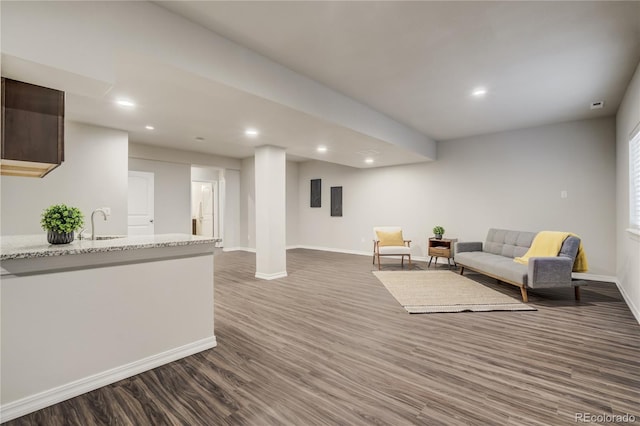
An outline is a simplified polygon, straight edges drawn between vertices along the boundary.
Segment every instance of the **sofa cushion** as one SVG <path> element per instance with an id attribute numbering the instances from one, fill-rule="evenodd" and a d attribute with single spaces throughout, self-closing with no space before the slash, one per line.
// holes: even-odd
<path id="1" fill-rule="evenodd" d="M 456 253 L 455 260 L 459 263 L 481 272 L 485 272 L 518 283 L 526 285 L 528 280 L 528 270 L 527 266 L 513 262 L 512 258 L 485 252 L 464 252 L 460 253 Z"/>
<path id="2" fill-rule="evenodd" d="M 501 255 L 504 242 L 507 230 L 495 229 L 491 228 L 488 232 L 486 241 L 483 247 L 483 250 L 490 253 L 497 254 Z"/>
<path id="3" fill-rule="evenodd" d="M 460 263 L 473 268 L 483 269 L 483 266 L 489 262 L 491 258 L 497 256 L 483 251 L 477 251 L 475 252 L 459 252 L 455 253 L 455 259 L 456 263 Z"/>
<path id="4" fill-rule="evenodd" d="M 521 256 L 525 254 L 530 246 L 536 234 L 532 232 L 516 231 L 490 228 L 488 232 L 486 241 L 482 249 L 487 252 L 511 258 Z"/>
<path id="5" fill-rule="evenodd" d="M 492 271 L 492 273 L 507 280 L 526 285 L 528 284 L 528 269 L 527 265 L 524 265 L 514 262 L 512 258 L 502 256 L 493 262 L 492 269 L 488 269 L 488 271 Z"/>

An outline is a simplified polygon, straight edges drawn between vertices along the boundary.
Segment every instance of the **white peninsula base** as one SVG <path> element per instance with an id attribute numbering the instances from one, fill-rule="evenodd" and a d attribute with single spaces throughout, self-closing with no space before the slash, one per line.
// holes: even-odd
<path id="1" fill-rule="evenodd" d="M 197 246 L 153 247 L 103 253 L 90 252 L 42 259 L 16 259 L 3 262 L 0 298 L 1 306 L 1 402 L 0 421 L 6 421 L 178 359 L 216 346 L 213 318 L 214 287 L 213 282 L 213 244 L 199 242 Z M 35 265 L 34 272 L 24 272 L 25 261 Z M 46 267 L 37 265 L 38 261 L 46 263 Z M 21 272 L 12 274 L 12 268 Z"/>

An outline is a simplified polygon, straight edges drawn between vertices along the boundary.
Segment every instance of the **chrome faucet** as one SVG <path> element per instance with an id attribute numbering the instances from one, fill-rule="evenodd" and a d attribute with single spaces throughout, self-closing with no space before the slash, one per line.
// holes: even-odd
<path id="1" fill-rule="evenodd" d="M 94 240 L 96 239 L 95 228 L 94 219 L 94 215 L 98 212 L 102 214 L 105 221 L 107 220 L 107 214 L 104 210 L 99 208 L 99 209 L 94 210 L 91 215 L 91 239 Z"/>

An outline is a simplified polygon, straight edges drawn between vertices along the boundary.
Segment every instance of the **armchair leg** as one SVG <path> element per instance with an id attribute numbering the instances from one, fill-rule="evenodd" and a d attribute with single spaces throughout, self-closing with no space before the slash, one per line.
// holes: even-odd
<path id="1" fill-rule="evenodd" d="M 377 252 L 377 256 L 378 270 L 380 270 L 381 269 L 380 258 L 379 252 L 378 254 Z"/>
<path id="2" fill-rule="evenodd" d="M 574 288 L 575 298 L 576 301 L 580 301 L 580 288 L 579 286 L 575 286 Z"/>
<path id="3" fill-rule="evenodd" d="M 526 303 L 528 302 L 528 298 L 527 289 L 524 287 L 520 287 L 521 291 L 522 300 L 525 304 Z"/>
<path id="4" fill-rule="evenodd" d="M 409 269 L 413 268 L 412 267 L 411 259 L 411 255 L 408 255 L 409 263 Z"/>
<path id="5" fill-rule="evenodd" d="M 373 247 L 373 263 L 371 264 L 375 264 L 376 254 L 377 250 L 376 249 L 376 243 L 374 240 Z"/>

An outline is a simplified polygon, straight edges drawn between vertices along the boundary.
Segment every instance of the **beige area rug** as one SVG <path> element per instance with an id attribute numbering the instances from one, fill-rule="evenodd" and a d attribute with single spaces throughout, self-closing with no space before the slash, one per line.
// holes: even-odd
<path id="1" fill-rule="evenodd" d="M 476 312 L 499 311 L 536 311 L 534 307 L 470 279 L 451 271 L 373 271 L 373 273 L 382 283 L 398 302 L 410 313 L 438 313 L 471 311 Z"/>

